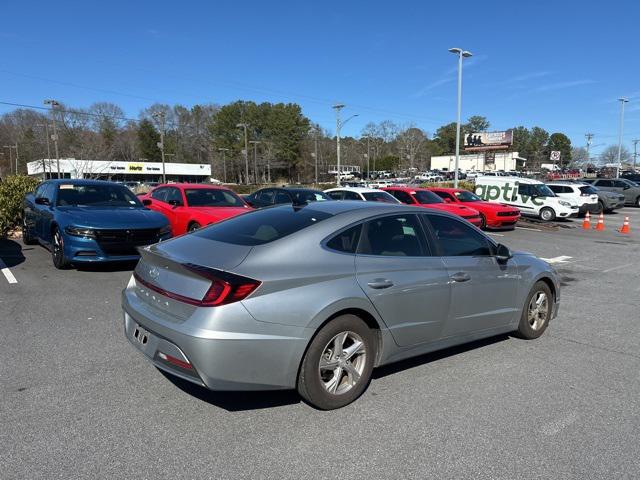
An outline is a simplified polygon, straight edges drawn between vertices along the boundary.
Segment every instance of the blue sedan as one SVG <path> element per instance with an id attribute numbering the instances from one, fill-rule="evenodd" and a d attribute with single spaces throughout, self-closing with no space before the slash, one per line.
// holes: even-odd
<path id="1" fill-rule="evenodd" d="M 124 186 L 110 182 L 91 180 L 62 180 L 43 181 L 34 192 L 26 195 L 24 203 L 23 230 L 23 240 L 26 245 L 40 243 L 51 250 L 54 267 L 61 269 L 74 264 L 113 261 L 126 261 L 139 259 L 137 247 L 149 245 L 170 238 L 172 234 L 168 220 L 161 214 L 145 208 L 136 196 Z"/>

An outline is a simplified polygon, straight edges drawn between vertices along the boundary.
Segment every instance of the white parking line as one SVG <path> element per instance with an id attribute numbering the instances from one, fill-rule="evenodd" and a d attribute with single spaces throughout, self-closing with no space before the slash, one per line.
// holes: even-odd
<path id="1" fill-rule="evenodd" d="M 539 257 L 543 260 L 550 264 L 557 264 L 568 263 L 568 260 L 572 259 L 574 257 L 568 256 L 563 255 L 561 256 L 551 258 L 547 258 Z"/>
<path id="2" fill-rule="evenodd" d="M 495 233 L 489 232 L 485 232 L 489 235 L 495 236 L 504 237 L 504 234 Z"/>
<path id="3" fill-rule="evenodd" d="M 602 270 L 602 273 L 607 273 L 623 268 L 628 267 L 632 267 L 632 264 L 623 264 L 625 265 L 621 265 L 614 267 L 608 269 Z"/>
<path id="4" fill-rule="evenodd" d="M 4 260 L 0 259 L 0 269 L 4 275 L 8 282 L 8 283 L 13 284 L 17 283 L 17 280 L 13 274 L 3 261 Z"/>
<path id="5" fill-rule="evenodd" d="M 519 229 L 528 230 L 541 232 L 543 230 L 527 227 L 525 227 L 515 226 L 516 229 Z"/>

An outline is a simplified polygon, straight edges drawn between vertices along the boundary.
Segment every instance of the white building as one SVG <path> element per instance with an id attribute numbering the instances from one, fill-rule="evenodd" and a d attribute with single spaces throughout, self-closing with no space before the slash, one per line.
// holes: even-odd
<path id="1" fill-rule="evenodd" d="M 62 178 L 72 178 L 76 179 L 85 178 L 119 181 L 135 181 L 146 182 L 153 181 L 157 182 L 162 181 L 163 166 L 161 162 L 137 162 L 117 161 L 83 160 L 71 158 L 59 159 L 59 167 Z M 167 181 L 180 181 L 199 182 L 206 181 L 211 175 L 211 166 L 207 164 L 165 163 L 165 173 Z M 42 159 L 27 163 L 28 175 L 43 177 L 43 169 L 47 178 L 58 178 L 58 161 L 54 159 Z"/>
<path id="2" fill-rule="evenodd" d="M 496 152 L 495 154 L 487 155 L 483 153 L 460 155 L 459 164 L 459 168 L 464 171 L 494 171 L 501 170 L 505 171 L 516 170 L 525 166 L 526 159 L 519 156 L 518 152 Z M 431 168 L 443 171 L 453 171 L 455 168 L 455 155 L 447 155 L 443 156 L 435 156 L 431 157 Z"/>

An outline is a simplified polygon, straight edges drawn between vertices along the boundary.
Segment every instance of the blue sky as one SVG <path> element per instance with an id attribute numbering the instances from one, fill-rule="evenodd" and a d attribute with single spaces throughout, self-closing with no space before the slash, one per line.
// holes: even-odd
<path id="1" fill-rule="evenodd" d="M 90 1 L 22 2 L 3 0 L 0 9 L 0 101 L 41 105 L 44 98 L 52 97 L 72 106 L 85 107 L 96 101 L 111 101 L 122 106 L 128 116 L 137 117 L 139 110 L 156 101 L 170 104 L 225 103 L 238 99 L 298 102 L 311 119 L 333 131 L 334 117 L 330 105 L 338 101 L 347 104 L 344 115 L 360 114 L 345 126 L 345 134 L 357 135 L 367 122 L 389 119 L 401 124 L 413 123 L 431 133 L 441 124 L 455 120 L 456 58 L 446 50 L 454 45 L 473 51 L 474 57 L 465 62 L 463 118 L 476 114 L 488 116 L 493 129 L 538 125 L 548 130 L 567 132 L 574 144 L 583 145 L 585 132 L 594 132 L 594 153 L 617 141 L 620 96 L 631 96 L 625 119 L 625 145 L 640 137 L 640 65 L 638 61 L 640 2 L 611 0 L 605 6 L 572 1 L 502 2 L 456 2 L 455 11 L 451 3 L 419 1 L 284 1 L 202 2 Z M 12 109 L 0 104 L 0 113 Z"/>

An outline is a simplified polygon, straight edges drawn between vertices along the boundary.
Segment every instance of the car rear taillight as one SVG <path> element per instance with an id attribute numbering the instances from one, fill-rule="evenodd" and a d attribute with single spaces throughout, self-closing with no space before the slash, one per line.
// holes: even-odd
<path id="1" fill-rule="evenodd" d="M 134 277 L 136 282 L 150 289 L 170 298 L 189 304 L 202 307 L 209 307 L 225 305 L 245 299 L 260 286 L 261 282 L 246 277 L 192 264 L 183 264 L 182 266 L 191 272 L 210 281 L 211 284 L 204 296 L 200 299 L 190 297 L 168 291 L 143 279 L 134 271 Z"/>

